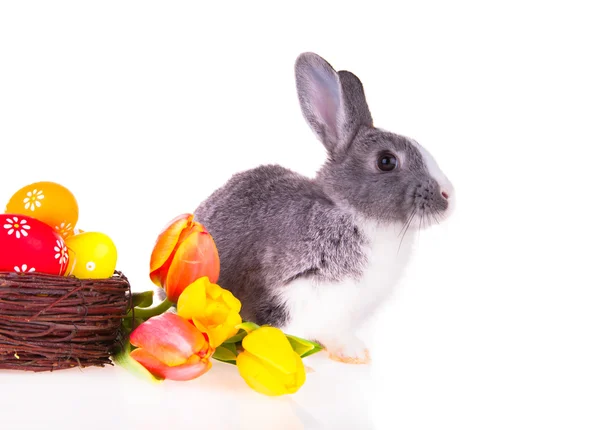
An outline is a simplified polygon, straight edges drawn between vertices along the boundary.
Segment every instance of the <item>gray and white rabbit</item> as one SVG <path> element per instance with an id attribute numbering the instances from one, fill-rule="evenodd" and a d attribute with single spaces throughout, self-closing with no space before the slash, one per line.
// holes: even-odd
<path id="1" fill-rule="evenodd" d="M 369 360 L 368 351 L 353 333 L 393 290 L 408 263 L 415 231 L 447 218 L 454 204 L 453 187 L 429 153 L 415 141 L 374 127 L 361 82 L 355 75 L 347 71 L 336 72 L 327 61 L 313 53 L 303 53 L 296 59 L 295 70 L 297 91 L 303 116 L 328 152 L 328 158 L 313 180 L 278 165 L 266 165 L 236 174 L 222 187 L 209 196 L 195 211 L 195 220 L 203 224 L 215 240 L 221 262 L 219 285 L 231 291 L 242 303 L 241 317 L 261 325 L 266 324 L 278 327 L 290 334 L 319 341 L 334 359 L 346 362 L 363 363 Z"/>

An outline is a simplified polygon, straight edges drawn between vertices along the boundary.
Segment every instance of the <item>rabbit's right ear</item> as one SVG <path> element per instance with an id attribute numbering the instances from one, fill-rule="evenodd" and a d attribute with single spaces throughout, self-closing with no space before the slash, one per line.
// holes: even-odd
<path id="1" fill-rule="evenodd" d="M 355 135 L 361 125 L 372 126 L 372 119 L 366 101 L 362 85 L 357 77 L 349 72 L 343 71 L 338 74 L 327 61 L 313 53 L 303 53 L 298 58 L 295 65 L 296 83 L 299 100 L 304 118 L 329 152 L 334 154 L 345 149 Z"/>

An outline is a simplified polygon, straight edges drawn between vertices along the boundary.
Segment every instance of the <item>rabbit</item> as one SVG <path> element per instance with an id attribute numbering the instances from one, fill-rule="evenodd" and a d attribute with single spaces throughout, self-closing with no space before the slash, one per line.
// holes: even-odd
<path id="1" fill-rule="evenodd" d="M 194 220 L 202 224 L 213 237 L 220 256 L 221 270 L 218 283 L 238 297 L 242 304 L 241 317 L 260 325 L 272 325 L 287 333 L 317 342 L 322 345 L 332 359 L 348 363 L 370 363 L 369 350 L 355 334 L 364 322 L 393 291 L 407 266 L 416 231 L 448 218 L 455 204 L 454 188 L 432 156 L 415 140 L 374 127 L 361 80 L 349 71 L 336 72 L 326 60 L 311 51 L 298 56 L 295 63 L 296 90 L 304 119 L 326 149 L 327 158 L 313 180 L 280 165 L 263 165 L 234 175 L 221 187 L 208 196 L 194 211 Z"/>

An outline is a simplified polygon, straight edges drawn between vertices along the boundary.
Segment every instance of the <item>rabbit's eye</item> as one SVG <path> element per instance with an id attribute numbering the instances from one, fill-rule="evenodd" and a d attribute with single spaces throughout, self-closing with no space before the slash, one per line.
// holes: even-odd
<path id="1" fill-rule="evenodd" d="M 396 157 L 392 154 L 388 152 L 380 154 L 377 163 L 378 169 L 384 172 L 388 172 L 394 170 L 398 165 L 398 161 Z"/>

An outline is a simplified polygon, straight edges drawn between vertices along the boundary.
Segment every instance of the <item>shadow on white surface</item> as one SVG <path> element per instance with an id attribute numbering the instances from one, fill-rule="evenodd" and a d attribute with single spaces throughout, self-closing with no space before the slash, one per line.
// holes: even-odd
<path id="1" fill-rule="evenodd" d="M 34 373 L 14 371 L 1 371 L 0 409 L 4 418 L 2 427 L 15 430 L 48 428 L 75 429 L 126 428 L 130 429 L 191 428 L 283 430 L 310 429 L 371 429 L 367 397 L 370 390 L 370 366 L 333 363 L 323 352 L 305 359 L 305 364 L 315 371 L 309 371 L 305 385 L 295 395 L 273 398 L 256 393 L 248 387 L 232 365 L 216 362 L 209 372 L 196 380 L 185 382 L 166 381 L 159 384 L 153 384 L 139 379 L 119 367 L 92 368 L 63 370 L 51 373 Z M 30 414 L 11 414 L 11 411 L 24 410 L 23 403 L 29 404 Z"/>

